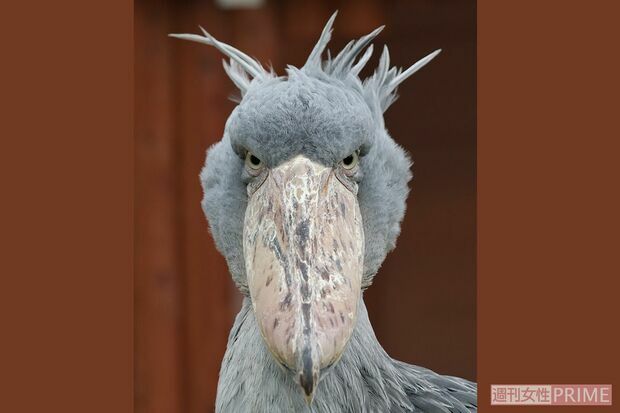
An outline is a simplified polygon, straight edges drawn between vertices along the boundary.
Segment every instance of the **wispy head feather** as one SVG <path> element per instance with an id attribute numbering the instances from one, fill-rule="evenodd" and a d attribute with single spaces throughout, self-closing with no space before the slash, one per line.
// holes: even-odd
<path id="1" fill-rule="evenodd" d="M 352 40 L 333 59 L 327 49 L 327 57 L 324 61 L 322 57 L 331 38 L 332 27 L 338 12 L 335 12 L 328 20 L 316 44 L 310 54 L 306 62 L 301 69 L 295 69 L 311 76 L 327 76 L 347 82 L 352 82 L 361 87 L 366 99 L 371 107 L 383 113 L 397 98 L 396 90 L 401 83 L 428 63 L 442 50 L 436 50 L 420 60 L 404 71 L 400 68 L 390 66 L 390 60 L 388 48 L 384 47 L 378 66 L 373 75 L 363 81 L 359 78 L 359 74 L 371 57 L 373 50 L 372 41 L 383 30 L 384 25 L 357 40 Z M 230 63 L 224 62 L 224 70 L 244 96 L 253 81 L 276 76 L 274 72 L 265 70 L 261 63 L 235 48 L 216 39 L 200 27 L 204 35 L 184 34 L 170 34 L 171 37 L 198 42 L 215 47 L 230 59 Z M 287 73 L 292 70 L 290 65 Z M 361 57 L 356 58 L 364 51 Z"/>
<path id="2" fill-rule="evenodd" d="M 230 63 L 224 62 L 224 69 L 233 82 L 239 89 L 243 95 L 247 90 L 252 80 L 257 78 L 270 77 L 272 74 L 264 69 L 259 61 L 250 57 L 239 50 L 229 45 L 219 41 L 209 34 L 204 28 L 200 27 L 204 35 L 186 34 L 168 34 L 172 37 L 196 42 L 213 46 L 225 55 L 230 58 Z"/>
<path id="3" fill-rule="evenodd" d="M 332 28 L 333 24 L 338 13 L 336 10 L 332 15 L 327 22 L 316 44 L 310 54 L 303 68 L 307 70 L 320 69 L 322 64 L 321 57 L 325 49 L 331 38 Z"/>

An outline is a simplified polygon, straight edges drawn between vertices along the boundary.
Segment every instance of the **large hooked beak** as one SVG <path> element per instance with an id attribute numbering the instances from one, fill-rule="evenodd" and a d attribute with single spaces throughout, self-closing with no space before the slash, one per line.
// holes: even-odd
<path id="1" fill-rule="evenodd" d="M 354 188 L 339 179 L 335 169 L 315 163 L 304 157 L 298 156 L 269 171 L 264 181 L 250 196 L 245 217 L 243 243 L 248 283 L 255 315 L 265 342 L 276 360 L 294 374 L 305 395 L 307 402 L 311 403 L 322 371 L 338 361 L 354 329 L 358 303 L 360 298 L 364 250 L 364 236 L 361 216 Z"/>

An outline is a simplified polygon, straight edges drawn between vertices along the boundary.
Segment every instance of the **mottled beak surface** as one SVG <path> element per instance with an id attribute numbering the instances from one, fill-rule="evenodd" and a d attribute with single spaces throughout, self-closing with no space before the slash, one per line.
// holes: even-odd
<path id="1" fill-rule="evenodd" d="M 354 189 L 339 178 L 335 169 L 315 163 L 302 156 L 298 156 L 268 171 L 261 185 L 250 190 L 244 225 L 244 252 L 249 289 L 257 322 L 267 346 L 277 361 L 293 373 L 310 404 L 322 371 L 338 361 L 353 331 L 358 303 L 360 298 L 364 251 L 364 236 L 361 216 Z"/>

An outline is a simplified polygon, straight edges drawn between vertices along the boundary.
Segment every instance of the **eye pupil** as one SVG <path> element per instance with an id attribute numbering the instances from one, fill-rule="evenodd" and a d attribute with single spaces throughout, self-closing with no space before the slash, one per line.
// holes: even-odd
<path id="1" fill-rule="evenodd" d="M 350 166 L 353 162 L 353 155 L 350 155 L 343 159 L 343 163 L 348 166 L 349 164 Z"/>
<path id="2" fill-rule="evenodd" d="M 252 165 L 257 166 L 261 163 L 260 159 L 253 155 L 250 156 L 250 161 Z"/>

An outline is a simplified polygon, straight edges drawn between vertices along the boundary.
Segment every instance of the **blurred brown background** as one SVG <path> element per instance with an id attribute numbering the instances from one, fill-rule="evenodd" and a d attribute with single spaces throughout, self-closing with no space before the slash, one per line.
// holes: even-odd
<path id="1" fill-rule="evenodd" d="M 476 282 L 475 174 L 476 162 L 476 8 L 473 0 L 323 1 L 265 1 L 256 9 L 225 8 L 240 1 L 135 1 L 135 223 L 135 403 L 137 412 L 212 412 L 218 375 L 228 333 L 242 298 L 231 282 L 223 257 L 214 249 L 200 205 L 201 193 L 198 177 L 208 147 L 221 138 L 226 118 L 235 105 L 227 98 L 236 91 L 222 69 L 222 57 L 214 48 L 168 38 L 168 32 L 197 32 L 200 24 L 218 38 L 267 63 L 271 62 L 279 74 L 287 64 L 302 65 L 330 14 L 339 9 L 330 49 L 337 52 L 347 42 L 385 23 L 387 27 L 375 42 L 376 48 L 388 43 L 394 65 L 407 66 L 439 47 L 444 52 L 399 88 L 400 99 L 386 112 L 386 124 L 392 136 L 410 152 L 416 164 L 407 214 L 396 250 L 389 255 L 365 298 L 378 339 L 393 357 L 444 373 L 476 379 Z M 375 55 L 363 74 L 370 74 L 378 59 Z"/>

